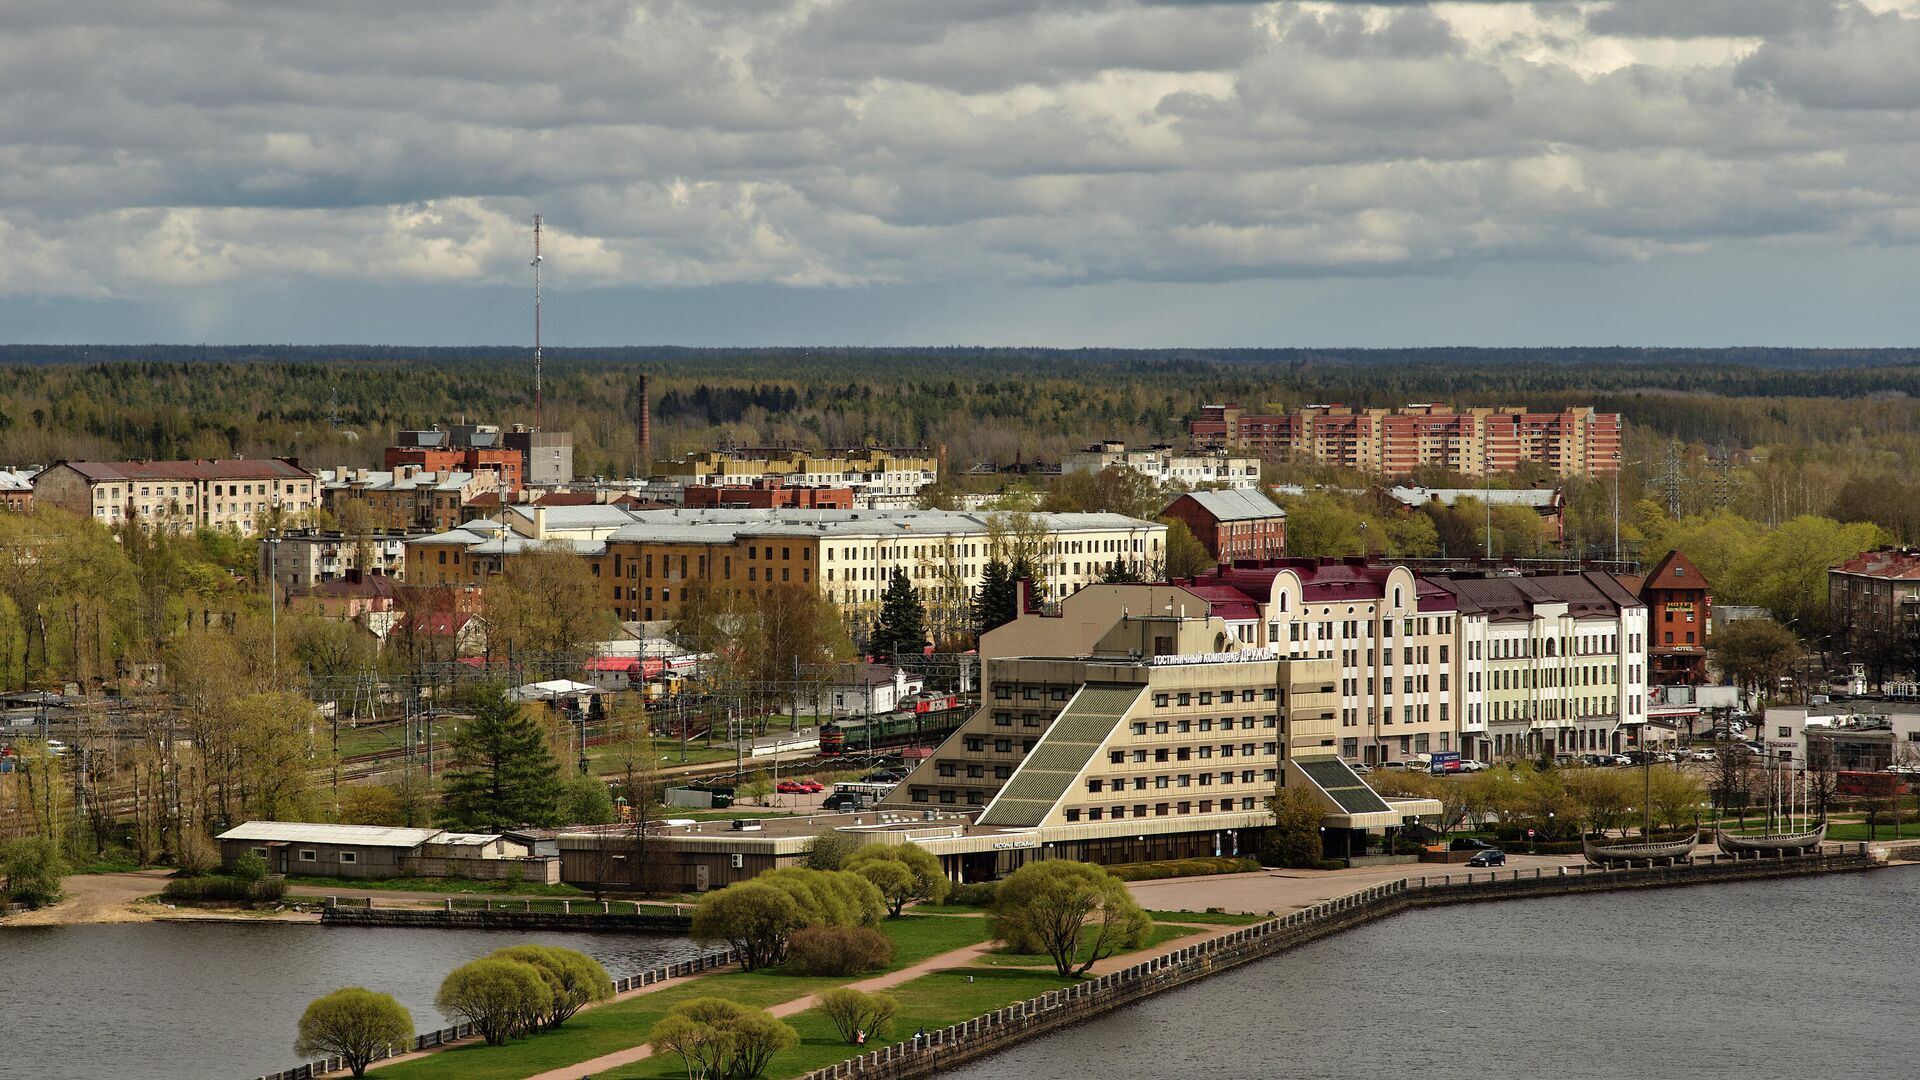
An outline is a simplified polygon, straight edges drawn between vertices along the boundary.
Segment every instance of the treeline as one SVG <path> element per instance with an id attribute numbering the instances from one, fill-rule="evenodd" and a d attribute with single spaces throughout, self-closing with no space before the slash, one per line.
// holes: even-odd
<path id="1" fill-rule="evenodd" d="M 1186 419 L 1207 402 L 1238 401 L 1251 408 L 1289 409 L 1319 401 L 1381 408 L 1416 401 L 1551 408 L 1585 404 L 1627 415 L 1631 457 L 1646 459 L 1677 438 L 1698 458 L 1755 451 L 1790 466 L 1868 461 L 1876 473 L 1906 470 L 1920 457 L 1919 350 L 1301 350 L 751 349 L 609 348 L 547 351 L 546 426 L 574 433 L 578 474 L 624 476 L 640 472 L 638 372 L 651 375 L 655 457 L 675 456 L 716 445 L 925 445 L 944 453 L 950 467 L 1047 460 L 1099 438 L 1183 444 Z M 6 346 L 0 357 L 0 463 L 23 465 L 77 457 L 215 457 L 290 454 L 316 465 L 370 466 L 397 430 L 463 422 L 531 423 L 534 410 L 526 350 L 494 348 L 171 346 L 81 347 Z M 1833 477 L 1779 482 L 1826 494 Z M 1825 509 L 1784 503 L 1766 518 Z"/>

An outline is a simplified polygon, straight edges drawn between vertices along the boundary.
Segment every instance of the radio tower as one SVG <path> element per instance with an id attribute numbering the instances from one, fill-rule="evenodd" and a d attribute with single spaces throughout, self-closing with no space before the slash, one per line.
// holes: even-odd
<path id="1" fill-rule="evenodd" d="M 533 217 L 534 256 L 532 262 L 534 289 L 534 369 L 536 408 L 535 429 L 540 430 L 543 426 L 542 354 L 541 343 L 541 294 L 540 273 L 542 264 L 541 245 L 542 216 L 536 213 Z"/>

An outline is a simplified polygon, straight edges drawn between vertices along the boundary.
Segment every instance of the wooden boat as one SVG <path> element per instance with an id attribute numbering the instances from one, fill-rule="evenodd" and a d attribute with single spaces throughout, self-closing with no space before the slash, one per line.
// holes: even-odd
<path id="1" fill-rule="evenodd" d="M 1827 826 L 1823 821 L 1819 826 L 1811 830 L 1793 833 L 1746 835 L 1733 834 L 1718 828 L 1714 831 L 1716 842 L 1722 852 L 1735 855 L 1760 854 L 1779 854 L 1791 851 L 1803 852 L 1817 849 L 1824 839 Z"/>
<path id="2" fill-rule="evenodd" d="M 1666 842 L 1624 842 L 1615 844 L 1596 841 L 1590 837 L 1583 840 L 1585 855 L 1589 862 L 1599 865 L 1624 862 L 1643 862 L 1676 861 L 1688 858 L 1700 839 L 1697 831 L 1685 840 Z"/>

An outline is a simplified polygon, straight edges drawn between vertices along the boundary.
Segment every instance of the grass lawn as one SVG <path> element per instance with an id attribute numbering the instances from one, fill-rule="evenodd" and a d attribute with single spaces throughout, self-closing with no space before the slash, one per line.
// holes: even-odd
<path id="1" fill-rule="evenodd" d="M 1008 968 L 1053 968 L 1052 958 L 1043 953 L 1016 953 L 994 950 L 983 955 L 976 963 L 985 967 Z M 1150 949 L 1180 938 L 1197 935 L 1203 931 L 1195 927 L 1156 923 L 1151 937 L 1143 949 Z M 1076 958 L 1077 962 L 1084 962 L 1091 953 L 1092 935 L 1088 934 L 1083 939 Z"/>
<path id="2" fill-rule="evenodd" d="M 1866 841 L 1870 839 L 1870 831 L 1877 833 L 1877 839 L 1883 840 L 1920 838 L 1920 822 L 1906 821 L 1901 824 L 1897 838 L 1894 826 L 1888 822 L 1881 822 L 1875 831 L 1863 823 L 1830 824 L 1827 834 L 1828 839 L 1838 841 Z"/>
<path id="3" fill-rule="evenodd" d="M 724 973 L 698 978 L 681 985 L 641 995 L 578 1014 L 559 1030 L 495 1047 L 483 1046 L 463 1047 L 380 1069 L 385 1080 L 512 1080 L 583 1061 L 642 1043 L 649 1028 L 674 1005 L 699 997 L 720 996 L 747 1005 L 765 1007 L 844 984 L 849 980 L 835 977 L 799 977 L 764 971 Z M 987 939 L 985 921 L 911 916 L 881 924 L 896 944 L 895 969 Z M 839 1060 L 843 1053 L 822 1060 Z"/>
<path id="4" fill-rule="evenodd" d="M 861 1048 L 848 1045 L 819 1010 L 809 1010 L 786 1019 L 801 1034 L 801 1044 L 773 1058 L 765 1075 L 769 1078 L 793 1077 L 893 1042 L 906 1040 L 922 1028 L 931 1031 L 1074 982 L 1047 971 L 973 971 L 974 982 L 969 983 L 965 972 L 941 972 L 923 976 L 888 991 L 901 1005 L 890 1034 Z M 663 1055 L 603 1074 L 603 1080 L 684 1080 L 686 1070 L 677 1057 Z"/>
<path id="5" fill-rule="evenodd" d="M 293 875 L 286 878 L 290 887 L 305 889 L 352 889 L 382 891 L 415 891 L 431 893 L 478 893 L 573 898 L 586 897 L 587 893 L 572 885 L 454 878 L 347 878 Z"/>
<path id="6" fill-rule="evenodd" d="M 911 911 L 925 914 L 949 916 L 986 915 L 987 909 L 983 907 L 947 904 L 923 904 L 915 904 Z"/>

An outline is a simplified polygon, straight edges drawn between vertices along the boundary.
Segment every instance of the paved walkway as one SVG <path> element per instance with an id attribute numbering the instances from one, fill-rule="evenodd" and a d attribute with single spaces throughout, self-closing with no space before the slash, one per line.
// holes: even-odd
<path id="1" fill-rule="evenodd" d="M 1466 872 L 1464 864 L 1422 864 L 1412 863 L 1329 871 L 1307 870 L 1267 870 L 1253 873 L 1130 883 L 1129 889 L 1144 908 L 1160 911 L 1201 911 L 1216 907 L 1228 912 L 1261 915 L 1284 914 L 1388 881 L 1424 875 Z M 1581 856 L 1542 856 L 1508 855 L 1507 869 L 1577 865 L 1584 861 Z"/>

